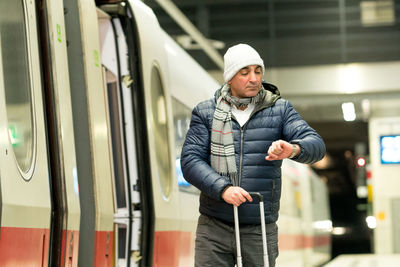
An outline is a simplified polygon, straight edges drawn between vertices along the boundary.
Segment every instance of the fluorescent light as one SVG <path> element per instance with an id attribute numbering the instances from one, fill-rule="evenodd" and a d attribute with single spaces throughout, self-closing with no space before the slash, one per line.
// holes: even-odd
<path id="1" fill-rule="evenodd" d="M 347 103 L 342 103 L 342 108 L 343 116 L 345 121 L 354 121 L 356 119 L 356 115 L 354 105 L 352 102 L 345 102 Z"/>

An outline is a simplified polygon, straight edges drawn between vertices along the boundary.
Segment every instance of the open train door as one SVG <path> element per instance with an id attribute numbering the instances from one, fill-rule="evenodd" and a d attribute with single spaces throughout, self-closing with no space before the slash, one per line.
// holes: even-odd
<path id="1" fill-rule="evenodd" d="M 148 177 L 149 170 L 147 161 L 142 159 L 147 158 L 145 145 L 147 133 L 145 129 L 144 110 L 142 106 L 137 104 L 142 92 L 138 71 L 138 58 L 137 49 L 131 46 L 128 50 L 128 43 L 131 44 L 132 38 L 136 39 L 133 31 L 127 31 L 131 34 L 126 35 L 126 29 L 133 27 L 131 18 L 127 9 L 119 3 L 111 5 L 108 0 L 106 5 L 102 5 L 97 10 L 101 51 L 100 56 L 107 99 L 109 132 L 112 155 L 111 159 L 113 172 L 112 174 L 114 198 L 114 211 L 115 260 L 117 266 L 149 266 L 147 259 L 151 238 L 151 212 L 152 208 L 148 198 L 151 185 L 147 179 L 139 179 L 139 177 Z M 136 44 L 136 40 L 132 43 Z"/>
<path id="2" fill-rule="evenodd" d="M 110 127 L 113 144 L 115 191 L 117 198 L 116 212 L 114 218 L 118 233 L 115 234 L 119 248 L 116 252 L 122 264 L 124 255 L 131 266 L 188 266 L 182 261 L 181 252 L 189 250 L 186 245 L 189 233 L 182 233 L 178 184 L 176 183 L 174 133 L 167 52 L 168 46 L 165 41 L 165 36 L 152 10 L 140 1 L 126 1 L 113 4 L 114 1 L 96 1 L 101 10 L 98 14 L 102 49 L 101 57 L 107 82 Z M 125 235 L 123 230 L 127 221 L 127 211 L 130 217 L 130 248 L 123 249 Z M 128 210 L 125 210 L 123 200 L 125 195 L 130 196 Z M 129 177 L 124 182 L 117 177 Z M 128 188 L 128 194 L 122 193 L 124 188 Z"/>
<path id="3" fill-rule="evenodd" d="M 97 19 L 97 9 L 94 1 L 78 0 L 69 0 L 64 2 L 66 36 L 69 72 L 69 77 L 71 92 L 73 122 L 79 190 L 80 208 L 81 208 L 78 259 L 78 266 L 114 266 L 114 217 L 112 171 L 110 140 L 107 121 L 108 114 L 107 99 L 103 78 L 103 71 L 100 60 L 100 43 Z"/>

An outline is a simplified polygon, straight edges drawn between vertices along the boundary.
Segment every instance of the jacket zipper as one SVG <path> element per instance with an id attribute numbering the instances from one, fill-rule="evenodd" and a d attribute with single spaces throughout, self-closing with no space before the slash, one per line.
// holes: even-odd
<path id="1" fill-rule="evenodd" d="M 243 150 L 244 128 L 241 127 L 241 131 L 240 138 L 241 139 L 240 144 L 240 152 L 239 173 L 238 186 L 242 185 L 241 184 L 242 172 L 242 166 L 243 154 Z"/>
<path id="2" fill-rule="evenodd" d="M 272 105 L 270 104 L 269 104 L 256 109 L 256 107 L 250 115 L 249 118 L 245 124 L 244 123 L 243 127 L 240 127 L 241 131 L 240 138 L 240 156 L 238 182 L 238 186 L 242 185 L 241 184 L 242 174 L 242 170 L 243 152 L 244 135 L 244 131 L 248 123 L 251 119 L 255 113 L 263 109 L 267 108 Z M 233 115 L 232 118 L 236 120 L 238 124 L 240 124 L 239 123 Z"/>

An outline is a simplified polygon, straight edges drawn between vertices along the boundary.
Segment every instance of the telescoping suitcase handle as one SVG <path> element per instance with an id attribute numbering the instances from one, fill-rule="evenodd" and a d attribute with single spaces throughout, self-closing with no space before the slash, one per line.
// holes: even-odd
<path id="1" fill-rule="evenodd" d="M 264 207 L 263 196 L 258 192 L 249 192 L 250 196 L 253 198 L 257 198 L 259 201 L 260 209 L 261 227 L 262 233 L 263 253 L 264 267 L 269 267 L 268 256 L 267 246 L 266 233 L 265 222 Z M 234 211 L 235 233 L 236 244 L 237 254 L 237 267 L 242 267 L 242 259 L 241 252 L 240 237 L 239 224 L 238 211 L 238 207 L 234 205 Z"/>

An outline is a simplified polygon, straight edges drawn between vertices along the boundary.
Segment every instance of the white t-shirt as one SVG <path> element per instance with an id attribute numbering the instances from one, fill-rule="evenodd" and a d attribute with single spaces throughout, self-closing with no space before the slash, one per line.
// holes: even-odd
<path id="1" fill-rule="evenodd" d="M 251 103 L 249 104 L 248 104 L 247 108 L 243 110 L 237 109 L 237 107 L 233 105 L 232 112 L 232 113 L 236 119 L 239 123 L 241 127 L 247 122 L 250 117 L 251 114 L 255 107 L 255 104 Z"/>

